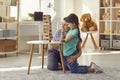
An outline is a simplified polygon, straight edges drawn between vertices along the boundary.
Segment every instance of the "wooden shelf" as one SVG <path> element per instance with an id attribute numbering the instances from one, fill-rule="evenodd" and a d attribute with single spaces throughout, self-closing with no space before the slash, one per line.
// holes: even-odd
<path id="1" fill-rule="evenodd" d="M 106 48 L 107 45 L 107 48 L 112 48 L 110 49 L 115 48 L 120 49 L 120 16 L 119 18 L 120 14 L 120 10 L 119 12 L 120 8 L 120 1 L 114 0 L 99 0 L 100 3 L 99 8 L 100 15 L 98 16 L 100 17 L 99 20 L 100 18 L 99 23 L 99 44 L 100 42 L 99 46 L 102 48 Z M 115 43 L 117 46 L 117 47 L 114 45 Z"/>
<path id="2" fill-rule="evenodd" d="M 3 22 L 0 22 L 0 23 L 3 27 L 1 29 L 6 30 L 4 31 L 6 35 L 6 31 L 7 33 L 9 35 L 10 34 L 8 30 L 10 29 L 11 30 L 15 30 L 15 36 L 8 36 L 3 36 L 3 38 L 0 38 L 0 52 L 7 52 L 16 51 L 16 55 L 18 55 L 18 33 L 19 19 L 19 0 L 10 0 L 12 1 L 16 1 L 14 2 L 13 3 L 13 4 L 10 2 L 10 4 L 5 3 L 7 4 L 5 5 L 4 1 L 5 1 L 7 0 L 3 0 L 3 5 L 2 2 L 1 3 L 2 5 L 0 5 L 1 6 L 4 6 L 5 8 L 6 9 L 4 14 L 6 15 L 2 16 L 2 19 L 5 19 L 1 21 Z M 9 18 L 12 16 L 8 15 L 10 14 L 10 9 L 11 11 L 10 7 L 13 6 L 17 7 L 17 13 L 16 11 L 17 15 L 14 17 L 16 17 L 13 21 L 12 17 L 10 20 Z M 9 24 L 15 24 L 15 29 L 12 28 L 12 26 L 11 28 Z"/>

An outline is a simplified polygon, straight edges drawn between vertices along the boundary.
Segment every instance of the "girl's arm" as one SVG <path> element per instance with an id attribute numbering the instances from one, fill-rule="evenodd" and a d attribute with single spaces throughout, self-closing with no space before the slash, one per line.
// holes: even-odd
<path id="1" fill-rule="evenodd" d="M 66 38 L 62 39 L 62 42 L 68 42 L 72 39 L 78 34 L 78 30 L 77 29 L 73 29 L 75 30 L 72 30 L 71 34 Z"/>
<path id="2" fill-rule="evenodd" d="M 68 60 L 71 65 L 76 59 L 77 59 L 81 56 L 82 52 L 81 47 L 81 42 L 79 40 L 77 47 L 78 51 L 79 51 L 76 55 L 70 56 Z"/>
<path id="3" fill-rule="evenodd" d="M 61 38 L 61 42 L 67 42 L 74 38 L 74 35 L 70 35 L 69 37 L 65 38 Z"/>

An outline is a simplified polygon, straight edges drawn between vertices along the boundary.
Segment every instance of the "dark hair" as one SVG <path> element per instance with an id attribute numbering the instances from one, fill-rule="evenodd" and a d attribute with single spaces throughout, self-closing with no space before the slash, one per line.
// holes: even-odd
<path id="1" fill-rule="evenodd" d="M 66 21 L 67 17 L 65 17 L 62 19 Z"/>
<path id="2" fill-rule="evenodd" d="M 78 30 L 78 37 L 81 43 L 82 41 L 80 34 L 79 25 L 79 20 L 77 15 L 73 13 L 72 13 L 63 19 L 65 20 L 65 21 L 69 23 L 72 23 L 76 25 Z"/>

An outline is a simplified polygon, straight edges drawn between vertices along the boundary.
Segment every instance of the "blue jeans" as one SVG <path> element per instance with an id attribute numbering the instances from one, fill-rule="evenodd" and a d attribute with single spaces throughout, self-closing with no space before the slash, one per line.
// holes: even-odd
<path id="1" fill-rule="evenodd" d="M 76 51 L 74 51 L 72 55 L 68 56 L 64 56 L 65 63 L 71 72 L 72 73 L 88 73 L 88 67 L 86 66 L 80 66 L 77 61 L 76 59 L 71 65 L 68 61 L 69 57 L 73 55 L 75 55 L 79 52 L 78 51 L 77 49 Z"/>

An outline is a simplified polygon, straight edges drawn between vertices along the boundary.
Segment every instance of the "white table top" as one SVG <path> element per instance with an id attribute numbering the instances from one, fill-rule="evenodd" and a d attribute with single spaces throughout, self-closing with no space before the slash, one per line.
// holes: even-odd
<path id="1" fill-rule="evenodd" d="M 64 42 L 56 41 L 51 41 L 51 42 L 44 40 L 34 40 L 32 41 L 27 41 L 27 44 L 62 44 Z"/>

